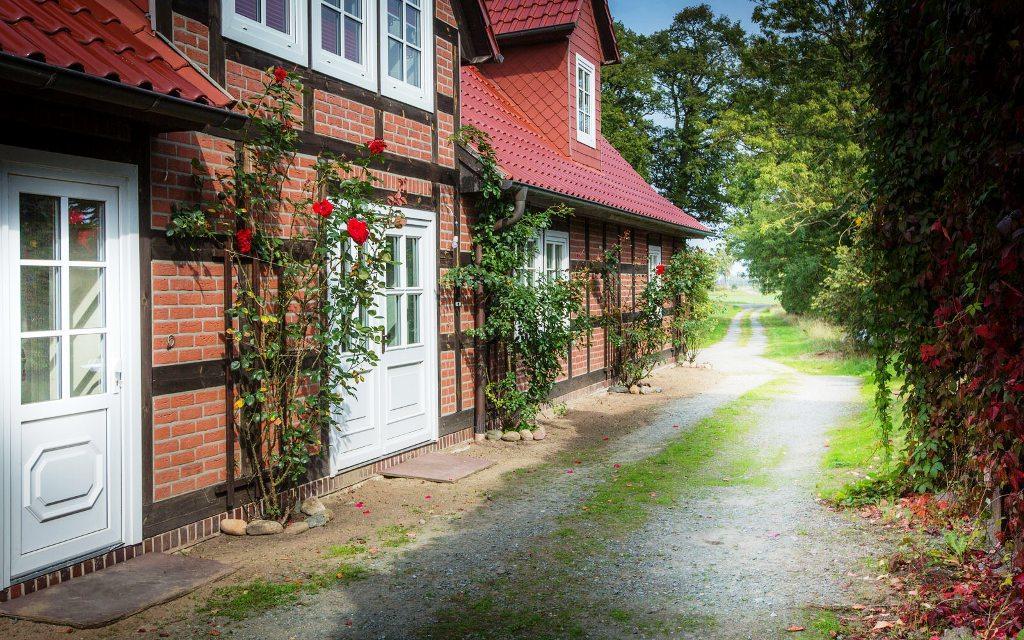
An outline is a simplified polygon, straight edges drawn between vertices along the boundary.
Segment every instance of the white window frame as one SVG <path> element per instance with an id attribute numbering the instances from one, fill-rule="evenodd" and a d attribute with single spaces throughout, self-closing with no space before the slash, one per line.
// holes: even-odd
<path id="1" fill-rule="evenodd" d="M 308 60 L 307 43 L 308 29 L 307 10 L 308 0 L 288 0 L 291 34 L 286 34 L 243 16 L 235 12 L 235 0 L 221 0 L 223 23 L 223 35 L 228 38 L 297 64 L 305 66 Z"/>
<path id="2" fill-rule="evenodd" d="M 547 249 L 548 245 L 559 245 L 562 249 L 562 257 L 557 269 L 560 277 L 568 278 L 570 269 L 569 254 L 569 235 L 566 231 L 541 230 L 534 239 L 535 249 L 526 267 L 528 274 L 528 281 L 532 284 L 536 284 L 548 278 L 546 261 Z"/>
<path id="3" fill-rule="evenodd" d="M 434 81 L 433 72 L 435 48 L 433 25 L 434 13 L 433 0 L 420 0 L 421 30 L 421 44 L 420 69 L 421 87 L 416 87 L 404 81 L 393 78 L 388 72 L 388 64 L 387 0 L 379 0 L 378 24 L 379 42 L 380 91 L 382 95 L 430 112 L 434 112 Z"/>
<path id="4" fill-rule="evenodd" d="M 657 278 L 656 268 L 659 264 L 663 264 L 662 259 L 662 247 L 659 245 L 648 245 L 648 275 L 649 279 Z"/>
<path id="5" fill-rule="evenodd" d="M 575 89 L 575 101 L 576 137 L 578 141 L 592 148 L 596 148 L 596 83 L 597 75 L 595 65 L 577 52 L 573 85 Z M 580 98 L 581 89 L 579 85 L 581 71 L 589 74 L 590 82 L 589 90 L 586 94 L 586 110 L 581 109 Z M 585 122 L 589 124 L 589 130 L 585 131 L 581 125 Z M 581 112 L 588 114 L 589 118 L 585 119 L 581 118 Z"/>
<path id="6" fill-rule="evenodd" d="M 358 0 L 362 6 L 363 26 L 362 49 L 362 63 L 356 63 L 346 58 L 343 54 L 339 55 L 325 50 L 322 45 L 322 13 L 324 9 L 324 0 L 312 0 L 314 5 L 311 34 L 312 69 L 369 90 L 377 91 L 377 20 L 378 14 L 375 4 L 380 0 Z M 341 43 L 344 50 L 344 0 L 342 0 Z"/>

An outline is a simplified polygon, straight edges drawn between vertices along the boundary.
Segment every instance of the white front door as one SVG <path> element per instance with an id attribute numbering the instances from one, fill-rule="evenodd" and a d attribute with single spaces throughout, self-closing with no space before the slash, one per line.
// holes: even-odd
<path id="1" fill-rule="evenodd" d="M 356 392 L 345 401 L 331 440 L 332 473 L 366 461 L 436 439 L 438 428 L 437 348 L 437 298 L 435 225 L 432 212 L 402 210 L 407 219 L 403 228 L 389 231 L 387 237 L 394 263 L 388 266 L 378 315 L 384 324 L 381 329 L 384 335 L 378 364 L 358 386 Z"/>
<path id="2" fill-rule="evenodd" d="M 126 480 L 134 438 L 125 433 L 126 407 L 123 382 L 125 335 L 139 335 L 127 326 L 126 318 L 136 317 L 132 302 L 137 300 L 124 273 L 122 202 L 125 195 L 119 186 L 79 182 L 44 167 L 21 171 L 15 164 L 4 174 L 0 218 L 4 232 L 0 264 L 8 304 L 0 319 L 5 369 L 3 377 L 3 483 L 8 488 L 4 501 L 5 574 L 15 579 L 123 544 L 132 534 L 133 505 L 125 504 Z"/>

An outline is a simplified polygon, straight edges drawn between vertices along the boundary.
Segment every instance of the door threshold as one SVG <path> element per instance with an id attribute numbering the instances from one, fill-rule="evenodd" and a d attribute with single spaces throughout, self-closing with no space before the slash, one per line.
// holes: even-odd
<path id="1" fill-rule="evenodd" d="M 78 556 L 69 560 L 54 564 L 41 569 L 19 575 L 12 576 L 10 581 L 12 585 L 34 579 L 74 565 L 90 559 L 98 557 L 115 550 L 124 547 L 124 543 L 118 543 Z"/>

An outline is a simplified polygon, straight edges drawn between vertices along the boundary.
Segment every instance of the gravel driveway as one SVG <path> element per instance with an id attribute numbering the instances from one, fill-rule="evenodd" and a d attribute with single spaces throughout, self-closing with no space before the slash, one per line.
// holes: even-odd
<path id="1" fill-rule="evenodd" d="M 851 597 L 841 581 L 872 549 L 875 539 L 852 519 L 830 511 L 814 501 L 814 490 L 827 429 L 859 407 L 856 379 L 805 376 L 761 357 L 765 343 L 764 330 L 754 317 L 752 339 L 741 347 L 738 316 L 723 341 L 704 352 L 699 361 L 723 373 L 718 384 L 704 393 L 669 404 L 650 425 L 619 439 L 606 455 L 573 466 L 573 474 L 554 466 L 515 481 L 488 506 L 421 538 L 402 553 L 368 561 L 371 578 L 304 598 L 301 606 L 283 608 L 222 628 L 225 636 L 250 639 L 525 637 L 638 637 L 769 638 L 793 622 L 803 605 L 841 605 Z M 649 457 L 682 431 L 751 390 L 781 377 L 786 391 L 763 403 L 757 423 L 746 433 L 743 446 L 771 453 L 770 481 L 757 485 L 700 487 L 673 505 L 656 508 L 641 528 L 588 554 L 559 539 L 560 516 L 571 513 L 607 476 L 608 459 L 624 463 Z M 562 552 L 575 554 L 573 561 L 556 568 L 552 559 Z M 606 614 L 622 624 L 605 624 Z"/>

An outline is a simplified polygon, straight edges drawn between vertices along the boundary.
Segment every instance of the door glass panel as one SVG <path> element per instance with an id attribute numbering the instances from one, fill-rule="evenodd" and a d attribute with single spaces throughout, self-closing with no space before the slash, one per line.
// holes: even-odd
<path id="1" fill-rule="evenodd" d="M 60 338 L 56 337 L 22 338 L 21 345 L 21 403 L 25 404 L 58 399 L 60 395 L 60 370 L 59 366 Z"/>
<path id="2" fill-rule="evenodd" d="M 419 319 L 420 313 L 420 294 L 411 294 L 406 296 L 407 324 L 407 344 L 415 344 L 420 342 L 420 323 Z"/>
<path id="3" fill-rule="evenodd" d="M 104 299 L 104 269 L 95 267 L 70 267 L 70 282 L 69 286 L 71 321 L 71 329 L 101 328 L 105 326 Z"/>
<path id="4" fill-rule="evenodd" d="M 21 266 L 21 330 L 26 332 L 56 330 L 60 328 L 59 286 L 59 268 L 46 266 Z"/>
<path id="5" fill-rule="evenodd" d="M 95 394 L 104 392 L 105 367 L 104 334 L 85 334 L 72 336 L 70 344 L 71 376 L 71 395 L 75 397 Z"/>
<path id="6" fill-rule="evenodd" d="M 59 197 L 21 193 L 19 197 L 20 229 L 21 259 L 57 260 L 59 254 L 59 221 L 60 201 Z"/>
<path id="7" fill-rule="evenodd" d="M 387 296 L 385 325 L 386 327 L 386 342 L 387 346 L 398 346 L 400 343 L 399 325 L 400 309 L 400 294 L 390 294 Z"/>
<path id="8" fill-rule="evenodd" d="M 400 255 L 399 252 L 399 238 L 395 236 L 387 236 L 387 243 L 390 256 L 390 261 L 386 264 L 385 281 L 386 287 L 391 288 L 399 286 L 398 281 L 398 272 Z"/>
<path id="9" fill-rule="evenodd" d="M 406 239 L 405 251 L 406 287 L 419 287 L 419 267 L 418 238 L 408 237 Z"/>
<path id="10" fill-rule="evenodd" d="M 74 261 L 104 261 L 104 237 L 105 233 L 104 208 L 104 202 L 71 198 L 68 202 L 68 217 L 70 237 L 70 259 Z"/>

